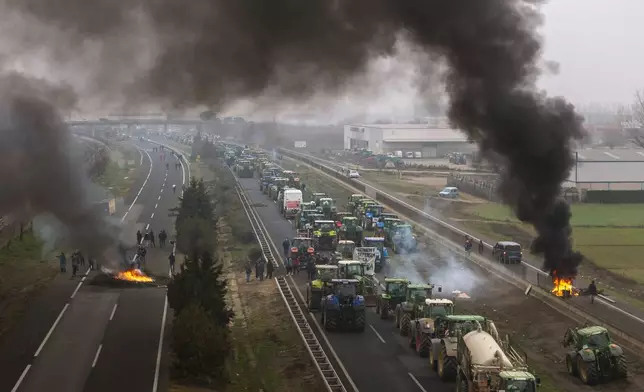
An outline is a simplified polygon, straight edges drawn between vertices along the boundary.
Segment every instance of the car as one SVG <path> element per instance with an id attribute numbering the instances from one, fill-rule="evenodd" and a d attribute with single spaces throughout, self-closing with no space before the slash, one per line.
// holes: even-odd
<path id="1" fill-rule="evenodd" d="M 360 178 L 360 175 L 358 171 L 356 170 L 350 170 L 348 176 L 350 178 Z"/>
<path id="2" fill-rule="evenodd" d="M 521 245 L 515 242 L 509 241 L 498 241 L 494 246 L 492 250 L 492 254 L 500 263 L 505 264 L 520 264 L 522 261 L 522 249 Z"/>
<path id="3" fill-rule="evenodd" d="M 445 187 L 439 194 L 440 197 L 449 198 L 458 198 L 459 194 L 459 192 L 458 188 L 454 187 Z"/>

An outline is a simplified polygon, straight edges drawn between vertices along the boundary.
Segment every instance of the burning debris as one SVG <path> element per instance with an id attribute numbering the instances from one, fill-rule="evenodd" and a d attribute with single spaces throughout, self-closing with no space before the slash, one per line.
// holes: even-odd
<path id="1" fill-rule="evenodd" d="M 553 288 L 551 291 L 555 296 L 562 297 L 579 296 L 580 294 L 579 290 L 574 287 L 572 278 L 557 277 L 555 270 L 553 273 Z"/>
<path id="2" fill-rule="evenodd" d="M 115 287 L 123 287 L 142 286 L 146 287 L 151 286 L 155 287 L 158 285 L 153 278 L 147 275 L 139 269 L 135 268 L 131 268 L 120 271 L 111 270 L 103 267 L 98 275 L 92 280 L 91 284 Z"/>

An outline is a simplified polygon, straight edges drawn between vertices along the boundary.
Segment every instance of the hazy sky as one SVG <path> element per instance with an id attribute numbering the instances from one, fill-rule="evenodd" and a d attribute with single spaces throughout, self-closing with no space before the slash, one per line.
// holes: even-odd
<path id="1" fill-rule="evenodd" d="M 644 24 L 642 20 L 644 13 L 644 0 L 552 0 L 542 8 L 546 18 L 543 31 L 546 41 L 544 59 L 560 62 L 560 73 L 556 76 L 543 77 L 542 84 L 552 95 L 563 95 L 576 104 L 596 102 L 619 103 L 617 102 L 631 103 L 635 89 L 644 88 Z"/>

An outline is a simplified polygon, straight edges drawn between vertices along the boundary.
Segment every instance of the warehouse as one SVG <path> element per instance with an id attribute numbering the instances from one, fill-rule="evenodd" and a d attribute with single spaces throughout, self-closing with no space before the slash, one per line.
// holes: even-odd
<path id="1" fill-rule="evenodd" d="M 576 161 L 570 173 L 566 186 L 575 186 L 579 189 L 612 190 L 639 190 L 644 189 L 644 149 L 624 148 L 625 149 L 594 148 L 580 150 L 575 153 Z"/>
<path id="2" fill-rule="evenodd" d="M 423 158 L 429 158 L 444 157 L 447 153 L 458 152 L 468 153 L 476 150 L 475 144 L 470 143 L 462 131 L 445 127 L 431 127 L 426 124 L 352 124 L 344 126 L 344 149 L 350 149 L 363 148 L 371 151 L 376 154 L 394 153 L 401 150 L 405 154 L 412 152 L 420 152 Z"/>

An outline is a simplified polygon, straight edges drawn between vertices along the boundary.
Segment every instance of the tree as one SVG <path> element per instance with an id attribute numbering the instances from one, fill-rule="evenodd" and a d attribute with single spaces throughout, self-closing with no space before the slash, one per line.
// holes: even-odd
<path id="1" fill-rule="evenodd" d="M 208 222 L 215 228 L 216 218 L 215 220 L 214 206 L 211 201 L 211 196 L 208 192 L 205 183 L 201 180 L 197 180 L 194 178 L 190 180 L 190 186 L 184 191 L 183 196 L 180 200 L 180 204 L 177 210 L 178 214 L 175 223 L 178 235 L 179 234 L 185 220 L 191 218 L 203 219 Z M 193 253 L 186 249 L 179 249 L 187 254 Z"/>
<path id="2" fill-rule="evenodd" d="M 234 314 L 225 301 L 227 290 L 227 282 L 222 277 L 222 266 L 211 252 L 206 251 L 199 255 L 195 254 L 181 265 L 180 271 L 171 281 L 168 285 L 168 300 L 170 306 L 173 310 L 176 318 L 186 309 L 189 304 L 194 303 L 202 307 L 208 315 L 210 320 L 216 325 L 222 327 L 228 326 Z"/>
<path id="3" fill-rule="evenodd" d="M 624 127 L 631 142 L 632 143 L 639 147 L 644 147 L 644 90 L 640 90 L 635 93 L 635 100 L 633 104 L 632 111 L 631 121 L 622 121 L 622 123 L 627 126 Z"/>
<path id="4" fill-rule="evenodd" d="M 225 363 L 231 353 L 231 346 L 227 327 L 218 325 L 211 322 L 208 312 L 196 302 L 190 302 L 185 308 L 174 320 L 172 331 L 173 367 L 174 377 L 205 386 L 222 386 L 226 381 Z"/>

